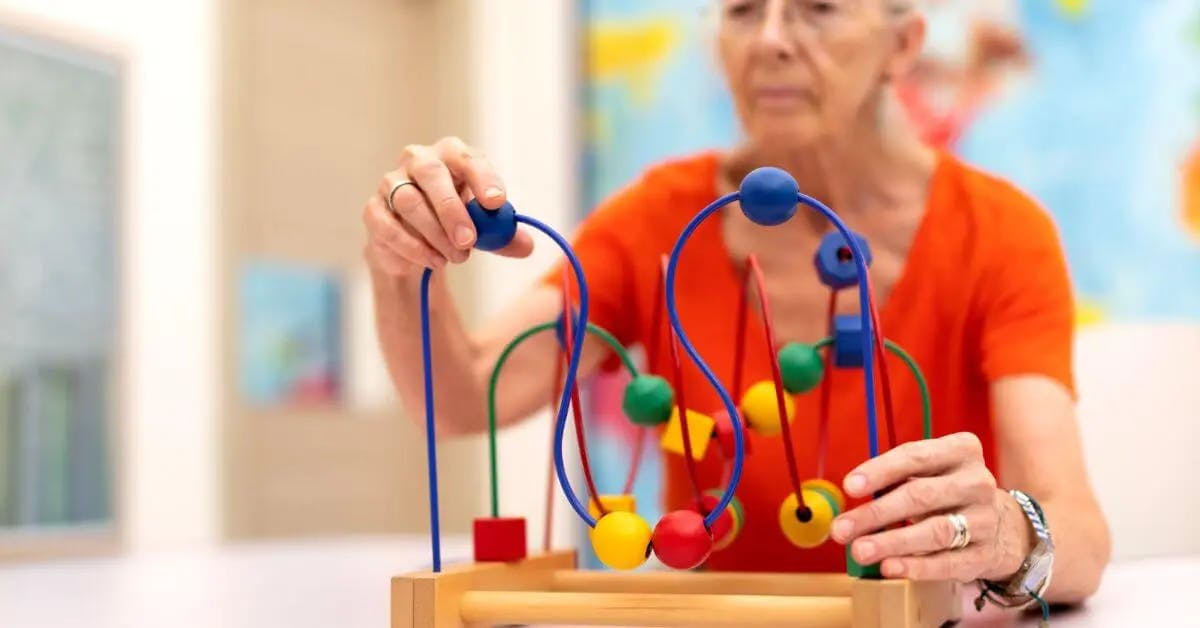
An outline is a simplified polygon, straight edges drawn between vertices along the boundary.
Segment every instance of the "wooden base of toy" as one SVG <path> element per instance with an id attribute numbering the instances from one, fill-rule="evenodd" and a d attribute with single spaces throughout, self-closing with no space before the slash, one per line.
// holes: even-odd
<path id="1" fill-rule="evenodd" d="M 393 577 L 391 591 L 391 628 L 449 628 L 511 624 L 542 624 L 683 627 L 762 627 L 935 628 L 957 622 L 962 612 L 958 584 L 946 582 L 915 582 L 900 580 L 860 580 L 838 574 L 783 574 L 676 572 L 605 572 L 577 571 L 574 551 L 562 551 L 534 556 L 516 563 L 475 563 L 448 567 L 440 573 L 425 572 Z"/>

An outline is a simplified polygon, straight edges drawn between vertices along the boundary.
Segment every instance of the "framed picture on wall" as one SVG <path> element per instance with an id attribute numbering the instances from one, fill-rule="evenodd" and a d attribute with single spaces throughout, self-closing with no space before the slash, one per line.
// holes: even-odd
<path id="1" fill-rule="evenodd" d="M 30 24 L 0 12 L 0 210 L 0 555 L 57 553 L 116 544 L 114 424 L 118 385 L 119 244 L 123 188 L 126 78 L 122 58 L 114 47 L 71 38 L 59 29 Z"/>

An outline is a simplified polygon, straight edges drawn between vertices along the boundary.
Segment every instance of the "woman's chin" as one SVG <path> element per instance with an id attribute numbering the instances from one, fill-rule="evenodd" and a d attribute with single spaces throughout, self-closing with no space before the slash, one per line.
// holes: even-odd
<path id="1" fill-rule="evenodd" d="M 769 152 L 773 152 L 777 150 L 788 151 L 792 149 L 808 147 L 817 143 L 821 136 L 821 128 L 814 119 L 808 116 L 801 117 L 793 116 L 760 116 L 748 128 L 750 135 L 760 147 Z"/>

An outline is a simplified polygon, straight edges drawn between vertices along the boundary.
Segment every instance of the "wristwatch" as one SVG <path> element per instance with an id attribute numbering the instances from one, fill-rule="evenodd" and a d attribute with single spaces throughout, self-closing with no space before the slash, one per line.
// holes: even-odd
<path id="1" fill-rule="evenodd" d="M 1044 512 L 1034 499 L 1019 490 L 1009 490 L 1010 494 L 1022 509 L 1029 521 L 1035 536 L 1035 546 L 1025 559 L 1015 575 L 1005 582 L 998 582 L 983 580 L 979 581 L 981 593 L 976 602 L 977 609 L 981 609 L 985 600 L 1006 608 L 1022 608 L 1035 601 L 1041 601 L 1042 596 L 1049 586 L 1053 572 L 1054 546 L 1046 521 Z"/>

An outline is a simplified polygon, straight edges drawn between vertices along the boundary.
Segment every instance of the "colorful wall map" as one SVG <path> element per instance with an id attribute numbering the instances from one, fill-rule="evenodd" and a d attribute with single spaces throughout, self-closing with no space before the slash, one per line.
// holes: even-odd
<path id="1" fill-rule="evenodd" d="M 1077 290 L 1082 321 L 1200 319 L 1200 71 L 1200 6 L 1193 0 L 926 0 L 931 23 L 929 51 L 917 76 L 904 88 L 905 100 L 930 138 L 980 166 L 1015 181 L 1052 211 L 1061 230 Z M 711 2 L 700 0 L 592 0 L 584 4 L 588 47 L 586 182 L 585 206 L 590 208 L 655 161 L 703 148 L 730 145 L 737 137 L 737 124 L 710 50 Z M 986 80 L 965 81 L 972 71 L 968 58 L 986 62 Z"/>

